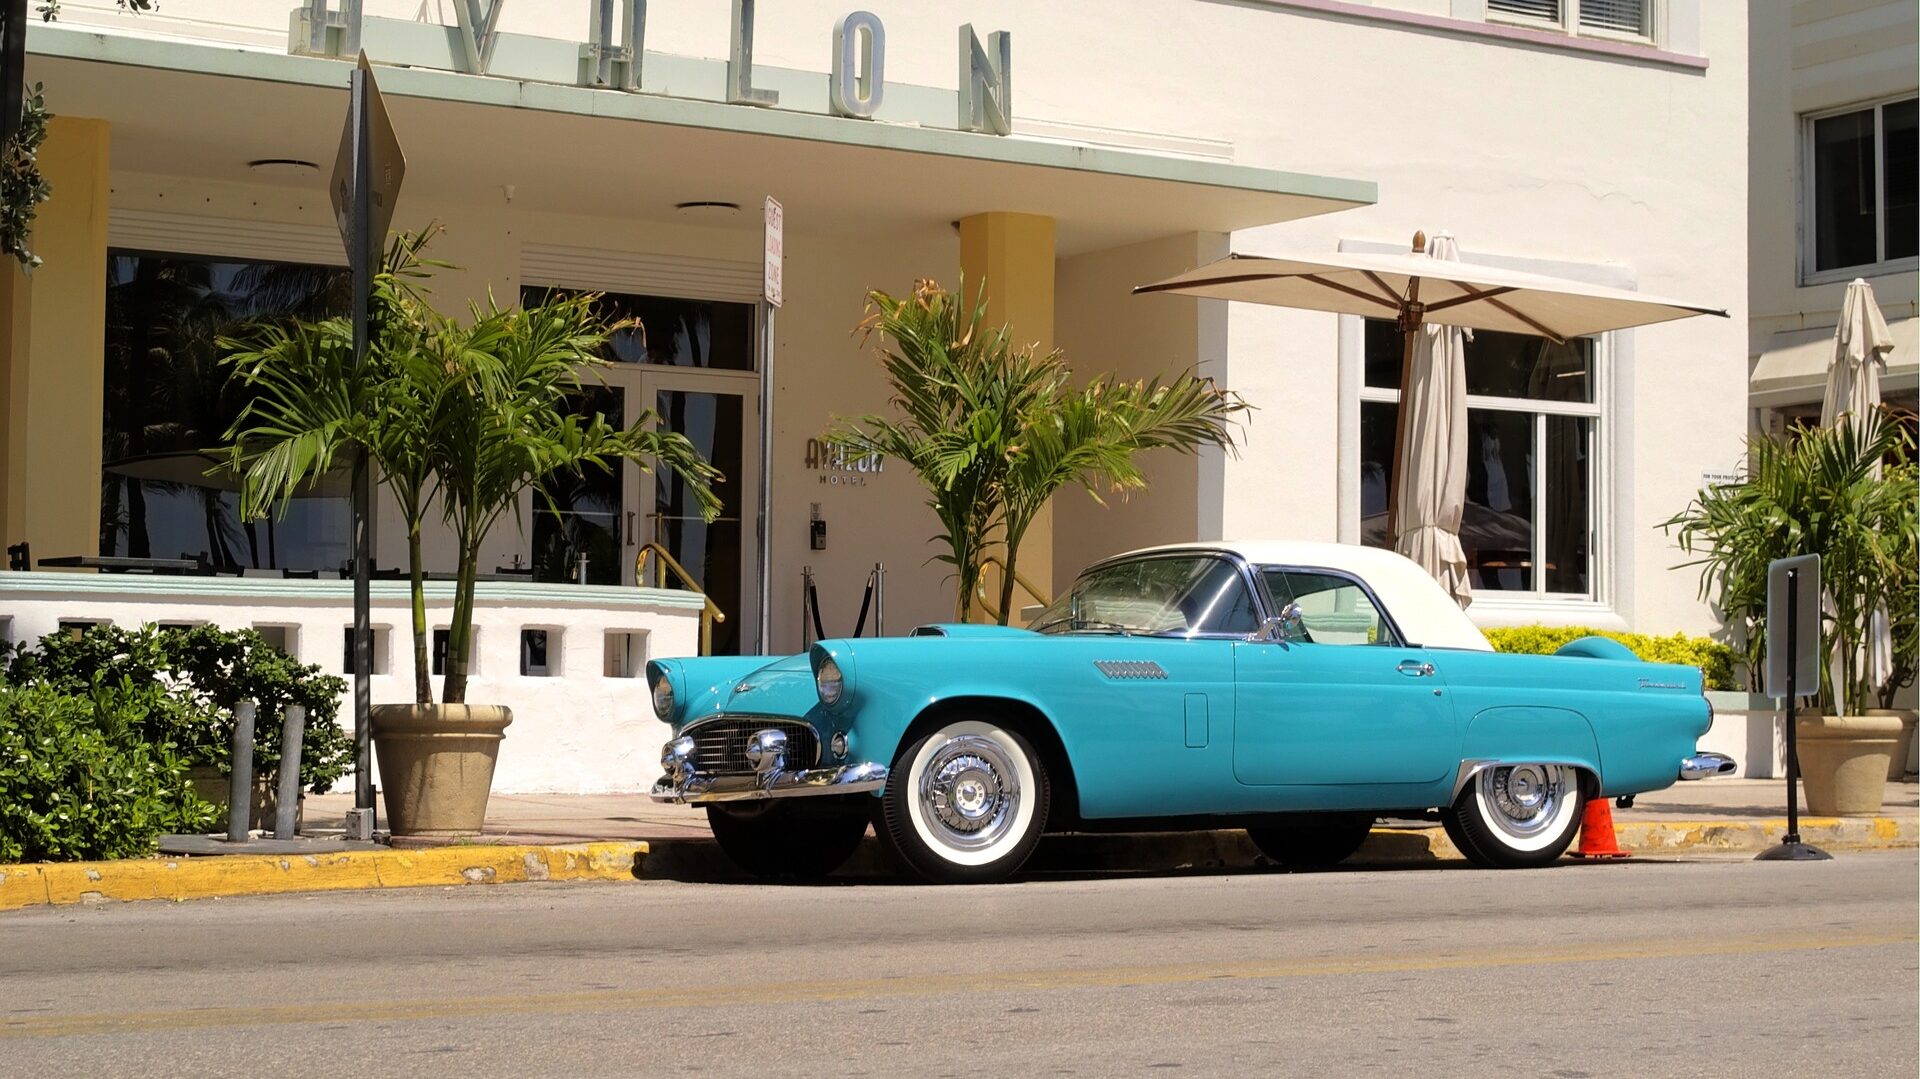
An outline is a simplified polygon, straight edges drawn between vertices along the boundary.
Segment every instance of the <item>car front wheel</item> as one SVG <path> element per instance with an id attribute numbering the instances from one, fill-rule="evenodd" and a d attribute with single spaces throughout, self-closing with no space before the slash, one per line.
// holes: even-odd
<path id="1" fill-rule="evenodd" d="M 875 833 L 907 871 L 933 883 L 986 883 L 1006 879 L 1024 863 L 1037 844 L 1046 822 L 1050 798 L 1049 778 L 1037 752 L 1025 737 L 988 718 L 951 721 L 911 742 L 901 751 L 884 792 Z"/>
<path id="2" fill-rule="evenodd" d="M 1561 856 L 1580 828 L 1584 800 L 1578 769 L 1563 765 L 1530 763 L 1487 767 L 1476 774 L 1441 818 L 1448 834 L 1467 859 L 1480 866 L 1494 868 L 1526 868 L 1547 865 Z"/>
<path id="3" fill-rule="evenodd" d="M 708 806 L 708 820 L 716 842 L 733 862 L 755 877 L 817 879 L 832 873 L 851 857 L 865 836 L 870 816 L 867 795 L 815 797 L 747 803 L 721 803 Z"/>
<path id="4" fill-rule="evenodd" d="M 1301 868 L 1324 868 L 1338 864 L 1356 852 L 1370 834 L 1374 818 L 1364 814 L 1298 814 L 1298 820 L 1285 820 L 1271 825 L 1247 828 L 1249 837 L 1262 854 L 1279 864 Z"/>

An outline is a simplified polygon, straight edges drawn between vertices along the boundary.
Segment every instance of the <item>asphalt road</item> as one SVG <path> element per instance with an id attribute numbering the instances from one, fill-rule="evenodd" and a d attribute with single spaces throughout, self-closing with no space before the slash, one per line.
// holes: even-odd
<path id="1" fill-rule="evenodd" d="M 1319 873 L 1057 878 L 966 890 L 865 883 L 810 887 L 678 883 L 507 886 L 31 910 L 0 915 L 0 1072 L 9 1075 L 814 1075 L 1147 1075 L 1868 1076 L 1916 1074 L 1918 866 L 1913 852 L 1844 855 L 1833 863 L 1639 862 L 1504 873 L 1453 867 Z"/>

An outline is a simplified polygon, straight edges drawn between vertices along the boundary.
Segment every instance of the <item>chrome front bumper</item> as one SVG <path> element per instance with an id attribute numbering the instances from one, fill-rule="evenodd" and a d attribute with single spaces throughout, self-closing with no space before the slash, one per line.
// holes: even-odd
<path id="1" fill-rule="evenodd" d="M 1730 775 L 1737 771 L 1738 767 L 1734 759 L 1726 755 L 1712 752 L 1700 752 L 1681 760 L 1677 777 L 1681 780 L 1696 780 L 1725 775 Z"/>
<path id="2" fill-rule="evenodd" d="M 692 774 L 677 783 L 672 775 L 663 775 L 652 788 L 649 796 L 657 802 L 687 804 L 808 796 L 865 793 L 881 789 L 887 781 L 888 768 L 876 763 L 859 763 L 830 768 L 723 775 Z"/>

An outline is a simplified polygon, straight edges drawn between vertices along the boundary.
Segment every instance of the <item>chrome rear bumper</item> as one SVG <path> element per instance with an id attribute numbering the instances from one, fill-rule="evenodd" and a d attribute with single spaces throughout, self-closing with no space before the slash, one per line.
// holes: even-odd
<path id="1" fill-rule="evenodd" d="M 650 796 L 655 802 L 689 804 L 805 796 L 865 793 L 882 789 L 888 777 L 888 767 L 875 763 L 858 763 L 830 768 L 712 776 L 693 774 L 677 783 L 672 775 L 663 775 L 652 788 Z"/>
<path id="2" fill-rule="evenodd" d="M 1734 759 L 1726 755 L 1712 752 L 1701 752 L 1683 759 L 1680 763 L 1678 774 L 1679 780 L 1695 780 L 1724 775 L 1730 775 L 1737 771 L 1738 767 Z"/>

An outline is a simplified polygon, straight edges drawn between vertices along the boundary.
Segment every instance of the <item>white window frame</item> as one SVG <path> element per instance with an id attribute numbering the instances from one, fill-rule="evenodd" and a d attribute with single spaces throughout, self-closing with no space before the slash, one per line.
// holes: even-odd
<path id="1" fill-rule="evenodd" d="M 1560 0 L 1560 16 L 1558 20 L 1542 20 L 1498 11 L 1489 6 L 1485 6 L 1485 21 L 1496 24 L 1544 30 L 1600 39 L 1643 44 L 1656 44 L 1655 28 L 1662 25 L 1662 13 L 1656 8 L 1666 0 L 1646 0 L 1643 10 L 1643 27 L 1640 33 L 1623 32 L 1609 28 L 1586 25 L 1580 17 L 1581 0 Z"/>
<path id="2" fill-rule="evenodd" d="M 1547 416 L 1583 417 L 1593 421 L 1592 475 L 1588 486 L 1589 553 L 1589 592 L 1579 593 L 1547 591 L 1544 571 L 1534 573 L 1535 589 L 1476 590 L 1476 605 L 1483 598 L 1559 605 L 1609 602 L 1611 552 L 1609 543 L 1611 515 L 1603 492 L 1611 491 L 1611 378 L 1612 362 L 1611 333 L 1592 337 L 1593 403 L 1468 394 L 1467 409 L 1533 414 L 1532 434 L 1535 453 L 1532 499 L 1536 519 L 1530 556 L 1535 567 L 1545 567 L 1546 530 L 1539 516 L 1546 505 L 1545 449 Z M 1402 391 L 1364 385 L 1364 326 L 1360 326 L 1362 376 L 1357 398 L 1360 403 L 1399 403 Z M 1354 514 L 1358 513 L 1358 499 L 1354 500 Z"/>
<path id="3" fill-rule="evenodd" d="M 1892 260 L 1885 259 L 1886 229 L 1884 166 L 1885 143 L 1884 112 L 1885 106 L 1916 99 L 1913 90 L 1898 94 L 1800 114 L 1797 190 L 1799 225 L 1798 237 L 1800 281 L 1802 286 L 1848 281 L 1857 277 L 1882 275 L 1920 270 L 1920 255 Z M 1817 200 L 1815 188 L 1814 129 L 1817 121 L 1869 110 L 1874 115 L 1874 178 L 1876 193 L 1876 258 L 1875 262 L 1823 270 L 1815 270 L 1817 214 Z"/>

